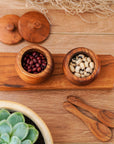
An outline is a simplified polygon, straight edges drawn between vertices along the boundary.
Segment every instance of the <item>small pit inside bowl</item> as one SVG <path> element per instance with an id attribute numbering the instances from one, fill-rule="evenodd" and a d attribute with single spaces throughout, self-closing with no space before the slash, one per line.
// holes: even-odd
<path id="1" fill-rule="evenodd" d="M 81 78 L 85 78 L 91 75 L 93 72 L 95 68 L 95 64 L 90 55 L 82 52 L 81 52 L 74 54 L 71 58 L 69 62 L 69 68 L 73 75 L 74 74 L 76 77 Z"/>
<path id="2" fill-rule="evenodd" d="M 47 64 L 47 60 L 45 54 L 41 51 L 36 50 L 38 49 L 31 49 L 27 51 L 23 54 L 21 62 L 22 66 L 26 72 L 27 71 L 29 73 L 33 74 L 37 74 L 40 73 L 46 69 Z"/>

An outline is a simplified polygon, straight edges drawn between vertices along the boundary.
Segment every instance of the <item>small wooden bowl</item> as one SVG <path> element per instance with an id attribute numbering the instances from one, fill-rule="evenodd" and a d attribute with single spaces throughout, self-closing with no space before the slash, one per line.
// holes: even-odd
<path id="1" fill-rule="evenodd" d="M 100 72 L 101 67 L 100 64 L 100 63 L 97 56 L 94 52 L 86 48 L 80 47 L 78 48 L 76 48 L 72 50 L 69 52 L 68 53 L 65 57 L 63 63 L 63 69 L 64 73 L 68 80 L 74 84 L 80 85 L 84 85 L 88 84 L 94 80 Z M 95 68 L 93 72 L 90 76 L 84 78 L 80 78 L 76 77 L 71 71 L 70 72 L 69 65 L 71 58 L 73 58 L 74 55 L 78 55 L 79 54 L 84 54 L 88 56 L 92 59 L 95 64 Z"/>
<path id="2" fill-rule="evenodd" d="M 43 82 L 45 80 L 50 77 L 53 71 L 54 64 L 52 56 L 50 52 L 45 48 L 38 45 L 31 45 L 29 46 L 24 47 L 18 54 L 17 53 L 15 68 L 16 66 L 16 70 L 21 79 L 23 79 L 26 83 L 35 84 Z M 37 74 L 33 74 L 28 72 L 25 70 L 24 69 L 22 65 L 22 60 L 23 56 L 26 52 L 30 52 L 28 51 L 36 51 L 42 54 L 46 57 L 47 61 L 47 65 L 45 69 L 41 72 Z"/>
<path id="3" fill-rule="evenodd" d="M 31 120 L 37 127 L 40 131 L 43 137 L 45 144 L 53 144 L 53 140 L 50 132 L 47 126 L 43 120 L 33 111 L 29 108 L 21 104 L 15 102 L 9 101 L 2 101 L 1 99 L 0 104 L 0 109 L 6 109 L 12 112 L 12 111 L 15 112 L 20 112 L 25 116 Z"/>

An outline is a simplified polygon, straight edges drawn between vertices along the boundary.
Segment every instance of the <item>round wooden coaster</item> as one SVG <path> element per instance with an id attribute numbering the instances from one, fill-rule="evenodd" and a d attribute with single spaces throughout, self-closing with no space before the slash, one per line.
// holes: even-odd
<path id="1" fill-rule="evenodd" d="M 20 33 L 22 37 L 26 40 L 30 42 L 41 42 L 45 40 L 49 35 L 50 29 L 50 25 L 48 21 L 44 15 L 42 13 L 34 11 L 30 11 L 32 12 L 28 12 L 23 15 L 20 19 L 18 24 L 19 30 Z"/>
<path id="2" fill-rule="evenodd" d="M 19 17 L 16 15 L 5 15 L 7 16 L 2 16 L 4 17 L 0 18 L 0 41 L 6 44 L 15 44 L 22 40 L 22 38 L 18 31 L 18 23 Z"/>

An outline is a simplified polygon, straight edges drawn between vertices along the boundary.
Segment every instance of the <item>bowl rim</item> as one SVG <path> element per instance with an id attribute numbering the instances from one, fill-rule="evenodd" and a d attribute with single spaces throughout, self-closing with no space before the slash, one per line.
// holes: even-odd
<path id="1" fill-rule="evenodd" d="M 101 68 L 100 67 L 100 63 L 98 58 L 96 54 L 91 50 L 87 48 L 83 47 L 78 47 L 76 48 L 75 48 L 68 52 L 65 56 L 63 62 L 63 69 L 65 76 L 66 74 L 67 79 L 71 81 L 72 83 L 77 84 L 84 84 L 84 83 L 86 84 L 92 81 L 99 73 Z M 87 77 L 83 78 L 79 78 L 74 75 L 70 70 L 69 68 L 69 64 L 71 60 L 71 58 L 76 54 L 84 54 L 90 57 L 94 63 L 95 64 L 95 68 L 91 75 Z"/>
<path id="2" fill-rule="evenodd" d="M 3 100 L 0 100 L 0 109 L 5 108 L 3 109 L 11 110 L 15 111 L 20 112 L 26 116 L 34 122 L 41 132 L 44 139 L 45 144 L 54 144 L 53 141 L 52 136 L 47 126 L 43 120 L 42 120 L 40 116 L 31 109 L 24 105 L 16 102 Z"/>
<path id="3" fill-rule="evenodd" d="M 23 74 L 32 78 L 36 78 L 41 77 L 45 75 L 45 73 L 51 73 L 50 70 L 52 69 L 53 63 L 53 59 L 51 53 L 45 48 L 41 46 L 36 44 L 31 44 L 33 45 L 29 45 L 21 49 L 17 55 L 16 59 L 17 63 L 16 63 L 18 67 Z M 30 73 L 26 71 L 23 67 L 21 62 L 22 62 L 23 55 L 28 51 L 31 50 L 35 50 L 35 49 L 39 52 L 43 53 L 46 58 L 47 62 L 47 66 L 46 67 L 42 72 L 35 74 Z"/>

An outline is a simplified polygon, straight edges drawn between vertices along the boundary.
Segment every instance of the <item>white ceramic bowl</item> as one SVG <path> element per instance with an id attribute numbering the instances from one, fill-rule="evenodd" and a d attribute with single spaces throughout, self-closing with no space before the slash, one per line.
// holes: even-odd
<path id="1" fill-rule="evenodd" d="M 51 134 L 48 128 L 42 119 L 34 112 L 29 108 L 21 104 L 15 102 L 7 101 L 0 101 L 0 109 L 2 108 L 12 111 L 16 111 L 20 112 L 26 116 L 34 122 L 41 132 L 44 139 L 45 144 L 53 144 L 53 142 Z"/>

